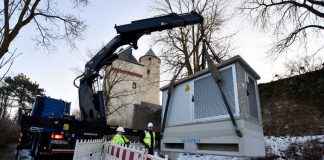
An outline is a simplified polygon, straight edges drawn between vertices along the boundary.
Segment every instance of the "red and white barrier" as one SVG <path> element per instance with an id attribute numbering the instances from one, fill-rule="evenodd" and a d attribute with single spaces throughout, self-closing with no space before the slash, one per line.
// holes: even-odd
<path id="1" fill-rule="evenodd" d="M 130 146 L 111 144 L 110 141 L 100 140 L 78 140 L 75 148 L 73 160 L 90 160 L 88 159 L 95 160 L 168 160 L 168 155 L 164 158 L 159 157 L 155 151 L 155 155 L 149 155 L 147 150 L 140 147 L 134 147 L 139 145 L 136 143 L 131 143 Z"/>
<path id="2" fill-rule="evenodd" d="M 74 152 L 73 160 L 90 160 L 88 159 L 95 160 L 101 160 L 105 159 L 101 157 L 105 156 L 105 154 L 104 150 L 106 142 L 104 139 L 98 139 L 94 140 L 77 140 Z"/>
<path id="3" fill-rule="evenodd" d="M 155 151 L 155 155 L 149 155 L 147 150 L 140 147 L 137 147 L 137 148 L 133 145 L 131 143 L 130 147 L 129 147 L 122 145 L 122 146 L 114 144 L 109 144 L 108 151 L 106 158 L 106 160 L 113 160 L 117 159 L 122 160 L 167 160 L 168 158 L 167 156 L 164 158 L 159 157 Z"/>

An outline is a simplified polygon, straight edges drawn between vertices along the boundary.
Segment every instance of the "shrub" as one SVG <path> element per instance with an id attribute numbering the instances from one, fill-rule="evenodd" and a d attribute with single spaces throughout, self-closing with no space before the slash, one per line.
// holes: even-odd
<path id="1" fill-rule="evenodd" d="M 12 143 L 16 143 L 18 142 L 19 130 L 19 126 L 15 124 L 14 124 L 9 120 L 5 119 L 0 121 L 0 148 L 4 148 L 8 147 L 8 144 Z"/>

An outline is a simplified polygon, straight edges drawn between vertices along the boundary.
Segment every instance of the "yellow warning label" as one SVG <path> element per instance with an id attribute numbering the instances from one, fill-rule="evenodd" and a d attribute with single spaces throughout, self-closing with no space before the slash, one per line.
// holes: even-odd
<path id="1" fill-rule="evenodd" d="M 69 130 L 69 124 L 64 124 L 63 129 L 64 130 Z"/>
<path id="2" fill-rule="evenodd" d="M 191 91 L 190 90 L 190 88 L 188 84 L 187 84 L 185 88 L 185 92 Z"/>

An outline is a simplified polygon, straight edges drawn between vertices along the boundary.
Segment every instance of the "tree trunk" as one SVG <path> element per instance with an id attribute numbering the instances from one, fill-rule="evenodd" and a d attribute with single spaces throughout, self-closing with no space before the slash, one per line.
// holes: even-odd
<path id="1" fill-rule="evenodd" d="M 8 47 L 1 47 L 0 50 L 0 60 L 8 51 Z"/>

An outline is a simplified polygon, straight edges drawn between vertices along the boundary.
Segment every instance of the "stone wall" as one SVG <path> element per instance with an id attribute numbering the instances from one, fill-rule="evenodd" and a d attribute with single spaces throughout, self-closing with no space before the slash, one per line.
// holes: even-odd
<path id="1" fill-rule="evenodd" d="M 161 125 L 161 109 L 162 107 L 163 106 L 154 104 L 143 102 L 140 104 L 138 104 L 134 105 L 133 125 L 132 125 L 134 129 L 137 129 L 144 130 L 147 128 L 147 124 L 151 121 L 154 125 L 154 131 L 160 131 Z"/>
<path id="2" fill-rule="evenodd" d="M 315 135 L 324 134 L 324 69 L 300 75 L 263 84 L 259 84 L 259 89 L 265 135 L 270 136 L 280 136 L 291 135 L 295 136 L 302 135 Z"/>

